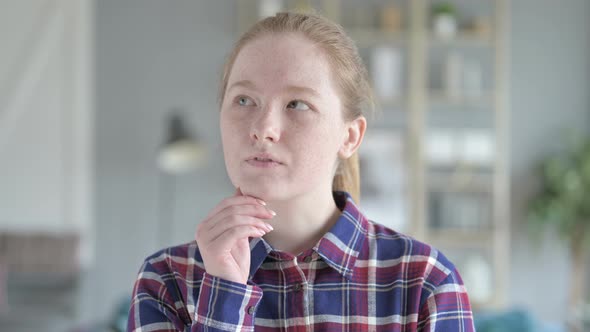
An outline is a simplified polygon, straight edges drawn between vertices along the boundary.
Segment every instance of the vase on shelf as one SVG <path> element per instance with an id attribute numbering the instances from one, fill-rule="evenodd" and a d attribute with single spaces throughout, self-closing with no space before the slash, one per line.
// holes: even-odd
<path id="1" fill-rule="evenodd" d="M 435 4 L 432 9 L 432 23 L 433 33 L 436 38 L 441 39 L 447 40 L 451 39 L 455 37 L 457 33 L 458 27 L 457 17 L 455 8 L 453 4 L 446 2 L 440 2 L 442 3 Z"/>
<path id="2" fill-rule="evenodd" d="M 402 84 L 402 58 L 401 51 L 395 47 L 383 46 L 373 48 L 371 56 L 371 74 L 373 81 L 376 94 L 380 100 L 391 101 L 401 96 Z"/>

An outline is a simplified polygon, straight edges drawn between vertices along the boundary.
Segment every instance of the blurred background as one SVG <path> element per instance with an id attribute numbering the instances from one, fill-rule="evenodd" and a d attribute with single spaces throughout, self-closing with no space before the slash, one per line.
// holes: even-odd
<path id="1" fill-rule="evenodd" d="M 214 205 L 233 191 L 226 175 L 219 134 L 217 94 L 224 60 L 239 34 L 258 19 L 282 10 L 315 10 L 343 25 L 357 44 L 369 70 L 376 95 L 378 113 L 370 118 L 367 136 L 360 151 L 363 185 L 360 205 L 371 219 L 435 245 L 458 265 L 473 303 L 478 331 L 590 331 L 590 278 L 590 186 L 590 3 L 586 0 L 465 0 L 461 1 L 413 0 L 365 1 L 339 0 L 298 1 L 278 0 L 217 1 L 161 0 L 0 0 L 0 295 L 0 331 L 123 331 L 135 276 L 144 258 L 162 247 L 192 241 L 195 227 Z"/>

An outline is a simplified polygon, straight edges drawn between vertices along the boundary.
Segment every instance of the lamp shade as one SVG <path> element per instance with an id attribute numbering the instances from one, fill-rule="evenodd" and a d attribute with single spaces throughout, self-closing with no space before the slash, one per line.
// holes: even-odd
<path id="1" fill-rule="evenodd" d="M 185 173 L 195 169 L 204 162 L 206 153 L 205 146 L 191 135 L 190 135 L 183 122 L 180 114 L 172 114 L 167 121 L 167 137 L 165 143 L 159 151 L 157 163 L 160 169 L 168 173 L 175 174 Z"/>

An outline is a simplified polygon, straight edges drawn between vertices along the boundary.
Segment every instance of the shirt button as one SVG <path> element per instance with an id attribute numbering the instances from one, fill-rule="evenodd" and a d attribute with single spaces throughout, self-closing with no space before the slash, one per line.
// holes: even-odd
<path id="1" fill-rule="evenodd" d="M 302 285 L 300 284 L 296 284 L 294 287 L 294 291 L 298 292 L 299 291 L 302 289 Z"/>
<path id="2" fill-rule="evenodd" d="M 249 315 L 253 315 L 255 312 L 255 308 L 254 306 L 250 306 L 248 309 L 248 313 Z"/>

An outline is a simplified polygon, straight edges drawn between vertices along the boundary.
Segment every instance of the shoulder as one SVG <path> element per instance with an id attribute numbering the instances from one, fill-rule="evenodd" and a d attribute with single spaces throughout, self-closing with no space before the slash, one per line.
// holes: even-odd
<path id="1" fill-rule="evenodd" d="M 196 242 L 192 241 L 187 243 L 162 249 L 148 256 L 145 259 L 139 273 L 138 279 L 145 278 L 163 281 L 180 278 L 185 279 L 189 276 L 193 279 L 201 276 L 204 271 L 204 266 Z"/>
<path id="2" fill-rule="evenodd" d="M 153 323 L 161 319 L 163 322 L 171 319 L 179 324 L 178 326 L 190 324 L 191 320 L 191 314 L 187 304 L 194 303 L 193 294 L 197 294 L 202 280 L 204 271 L 202 261 L 195 241 L 184 244 L 163 249 L 148 256 L 143 263 L 136 278 L 132 296 L 132 306 L 130 310 L 130 327 L 139 322 L 143 324 Z"/>
<path id="3" fill-rule="evenodd" d="M 447 277 L 455 272 L 455 266 L 445 255 L 432 245 L 419 241 L 408 235 L 396 231 L 375 222 L 368 221 L 367 237 L 365 244 L 365 259 L 372 259 L 377 267 L 381 266 L 385 269 L 390 266 L 389 272 L 393 273 L 398 272 L 402 273 L 407 278 L 416 278 L 423 279 L 425 285 L 437 285 L 443 282 Z"/>

